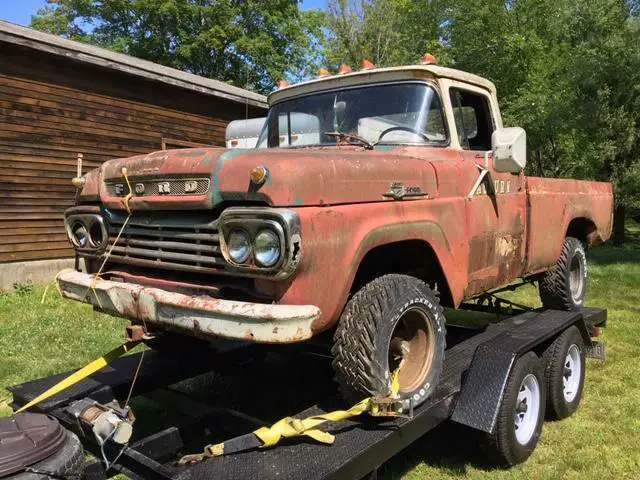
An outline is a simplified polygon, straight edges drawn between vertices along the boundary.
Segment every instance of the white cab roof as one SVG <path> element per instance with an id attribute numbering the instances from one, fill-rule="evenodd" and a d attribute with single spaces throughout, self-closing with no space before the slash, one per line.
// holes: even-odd
<path id="1" fill-rule="evenodd" d="M 474 85 L 489 91 L 493 95 L 497 94 L 495 85 L 490 81 L 480 76 L 459 70 L 431 64 L 424 65 L 423 64 L 354 71 L 346 74 L 337 74 L 315 79 L 278 89 L 270 93 L 267 98 L 269 106 L 286 99 L 319 91 L 378 82 L 405 80 L 433 79 L 442 77 Z"/>

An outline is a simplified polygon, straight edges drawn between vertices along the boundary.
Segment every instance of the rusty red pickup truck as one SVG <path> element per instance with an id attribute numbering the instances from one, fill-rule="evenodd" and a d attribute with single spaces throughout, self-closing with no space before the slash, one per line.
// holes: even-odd
<path id="1" fill-rule="evenodd" d="M 537 282 L 544 307 L 571 310 L 583 304 L 587 288 L 586 248 L 610 238 L 613 200 L 612 184 L 525 176 L 526 134 L 521 128 L 503 128 L 494 84 L 482 77 L 437 65 L 429 58 L 421 64 L 388 68 L 341 69 L 341 73 L 279 88 L 268 96 L 270 110 L 256 149 L 201 148 L 164 151 L 110 161 L 74 181 L 79 190 L 77 205 L 65 213 L 66 230 L 79 258 L 84 259 L 85 271 L 64 272 L 58 278 L 63 295 L 142 326 L 153 348 L 173 348 L 205 340 L 211 344 L 227 339 L 275 344 L 301 342 L 329 330 L 336 378 L 344 395 L 349 401 L 388 391 L 392 372 L 397 370 L 403 401 L 420 404 L 433 392 L 441 369 L 445 345 L 445 320 L 442 307 L 459 308 L 462 302 L 521 279 Z"/>

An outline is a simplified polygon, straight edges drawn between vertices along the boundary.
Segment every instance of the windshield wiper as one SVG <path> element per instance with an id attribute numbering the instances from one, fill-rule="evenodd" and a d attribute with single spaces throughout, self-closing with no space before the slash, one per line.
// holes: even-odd
<path id="1" fill-rule="evenodd" d="M 324 135 L 335 136 L 342 140 L 346 140 L 349 143 L 353 145 L 361 145 L 368 149 L 372 149 L 376 145 L 370 142 L 364 138 L 357 135 L 354 135 L 339 131 L 333 131 L 331 132 L 323 132 Z"/>

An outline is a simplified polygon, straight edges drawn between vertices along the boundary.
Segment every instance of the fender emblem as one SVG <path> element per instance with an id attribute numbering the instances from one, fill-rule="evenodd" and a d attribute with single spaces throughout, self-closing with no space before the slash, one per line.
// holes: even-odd
<path id="1" fill-rule="evenodd" d="M 424 197 L 428 196 L 428 193 L 422 191 L 421 186 L 410 186 L 406 187 L 402 182 L 393 182 L 390 186 L 390 191 L 382 194 L 387 198 L 392 198 L 395 200 L 401 200 L 405 197 Z"/>

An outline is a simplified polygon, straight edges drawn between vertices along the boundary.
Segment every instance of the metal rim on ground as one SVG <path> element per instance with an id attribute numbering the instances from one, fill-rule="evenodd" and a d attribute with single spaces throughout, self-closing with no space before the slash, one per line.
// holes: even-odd
<path id="1" fill-rule="evenodd" d="M 530 373 L 525 376 L 521 383 L 518 395 L 514 418 L 515 430 L 515 435 L 518 442 L 522 445 L 527 445 L 534 434 L 539 418 L 541 403 L 540 386 L 538 380 L 535 375 Z"/>
<path id="2" fill-rule="evenodd" d="M 577 394 L 579 389 L 582 370 L 582 364 L 580 350 L 576 344 L 572 344 L 568 349 L 564 364 L 563 383 L 563 390 L 564 398 L 567 403 L 573 402 Z"/>

